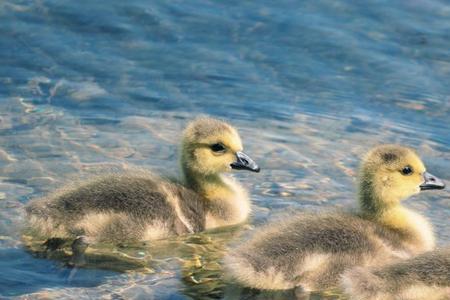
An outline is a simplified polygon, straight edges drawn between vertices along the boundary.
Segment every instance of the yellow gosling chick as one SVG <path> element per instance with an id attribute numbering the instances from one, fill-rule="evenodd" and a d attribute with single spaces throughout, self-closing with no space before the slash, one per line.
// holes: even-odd
<path id="1" fill-rule="evenodd" d="M 184 177 L 181 183 L 164 178 L 145 172 L 138 172 L 131 174 L 109 174 L 81 184 L 75 187 L 65 188 L 44 198 L 32 201 L 26 208 L 28 216 L 28 227 L 39 235 L 54 239 L 47 242 L 50 247 L 57 248 L 60 244 L 60 240 L 83 236 L 83 242 L 106 242 L 119 243 L 133 241 L 144 241 L 197 232 L 207 229 L 241 223 L 248 217 L 250 210 L 249 198 L 244 188 L 236 181 L 224 174 L 233 169 L 259 172 L 259 167 L 251 158 L 242 152 L 243 148 L 238 132 L 229 124 L 212 118 L 202 117 L 189 124 L 185 130 L 181 144 L 181 167 Z M 73 249 L 85 249 L 84 243 L 76 240 Z"/>
<path id="2" fill-rule="evenodd" d="M 450 299 L 450 247 L 427 252 L 409 259 L 379 267 L 371 268 L 365 268 L 359 267 L 346 271 L 343 276 L 341 283 L 342 287 L 351 299 L 358 300 L 437 300 Z"/>
<path id="3" fill-rule="evenodd" d="M 224 259 L 228 273 L 239 283 L 250 288 L 277 290 L 299 287 L 302 291 L 321 290 L 336 287 L 340 277 L 345 270 L 358 266 L 371 266 L 385 263 L 397 258 L 406 258 L 432 249 L 434 245 L 432 228 L 423 216 L 401 205 L 401 201 L 423 190 L 444 188 L 443 182 L 425 171 L 425 166 L 413 150 L 395 145 L 384 145 L 375 148 L 367 154 L 363 162 L 359 176 L 359 196 L 360 210 L 356 212 L 338 212 L 302 213 L 285 219 L 257 231 L 252 239 L 234 250 Z"/>

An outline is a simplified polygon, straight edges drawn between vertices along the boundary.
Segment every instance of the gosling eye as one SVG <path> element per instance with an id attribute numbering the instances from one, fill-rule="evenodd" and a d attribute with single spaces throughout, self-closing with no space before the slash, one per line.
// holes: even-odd
<path id="1" fill-rule="evenodd" d="M 210 147 L 213 152 L 220 153 L 224 153 L 226 151 L 226 147 L 221 143 L 215 143 L 217 144 L 212 144 Z"/>
<path id="2" fill-rule="evenodd" d="M 405 167 L 401 170 L 401 173 L 404 175 L 411 175 L 413 172 L 413 168 L 411 166 L 407 166 Z"/>

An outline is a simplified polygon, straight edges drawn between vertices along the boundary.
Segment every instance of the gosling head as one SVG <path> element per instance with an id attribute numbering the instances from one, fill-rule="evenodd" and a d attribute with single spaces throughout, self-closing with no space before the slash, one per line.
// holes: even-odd
<path id="1" fill-rule="evenodd" d="M 181 162 L 184 173 L 187 174 L 208 176 L 230 171 L 231 169 L 244 170 L 248 170 L 254 172 L 259 172 L 260 168 L 249 156 L 244 153 L 242 143 L 238 133 L 233 127 L 226 123 L 213 118 L 201 117 L 191 122 L 187 127 L 184 132 L 181 149 Z"/>
<path id="2" fill-rule="evenodd" d="M 363 161 L 360 174 L 360 200 L 363 208 L 372 209 L 387 207 L 398 204 L 400 201 L 420 192 L 422 190 L 442 189 L 446 186 L 441 180 L 427 172 L 423 163 L 414 150 L 397 145 L 383 145 L 374 148 L 368 153 Z"/>

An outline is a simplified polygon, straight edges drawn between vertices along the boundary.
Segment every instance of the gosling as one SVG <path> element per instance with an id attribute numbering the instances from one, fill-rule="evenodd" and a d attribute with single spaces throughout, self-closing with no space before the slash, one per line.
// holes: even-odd
<path id="1" fill-rule="evenodd" d="M 119 243 L 154 240 L 172 236 L 193 233 L 222 226 L 234 225 L 245 221 L 250 212 L 250 201 L 245 189 L 234 179 L 224 174 L 232 169 L 260 172 L 260 168 L 249 156 L 242 152 L 243 146 L 238 132 L 230 125 L 222 121 L 206 117 L 202 117 L 195 120 L 188 125 L 184 132 L 181 144 L 181 169 L 184 177 L 181 182 L 171 180 L 146 172 L 137 172 L 133 174 L 109 174 L 81 184 L 73 188 L 65 188 L 44 198 L 33 201 L 26 207 L 28 218 L 28 227 L 39 235 L 56 241 L 78 237 L 83 237 L 83 242 L 90 243 L 102 242 Z M 75 241 L 71 248 L 75 247 L 81 242 Z M 48 240 L 49 244 L 55 244 Z"/>
<path id="2" fill-rule="evenodd" d="M 363 161 L 359 177 L 359 211 L 349 212 L 302 213 L 286 219 L 257 231 L 252 239 L 231 252 L 225 259 L 225 264 L 229 274 L 239 283 L 245 286 L 258 289 L 278 290 L 295 288 L 306 293 L 315 290 L 324 290 L 336 287 L 340 277 L 345 270 L 357 266 L 371 266 L 385 263 L 398 258 L 406 258 L 434 248 L 434 240 L 431 226 L 423 216 L 401 205 L 401 200 L 417 193 L 421 190 L 444 189 L 444 183 L 434 176 L 426 172 L 425 166 L 413 150 L 395 145 L 382 145 L 369 152 Z"/>
<path id="3" fill-rule="evenodd" d="M 450 246 L 442 249 L 426 252 L 410 259 L 404 260 L 391 264 L 385 266 L 367 269 L 359 267 L 348 271 L 344 273 L 341 284 L 346 293 L 353 299 L 366 300 L 398 299 L 405 300 L 434 300 L 450 299 Z"/>

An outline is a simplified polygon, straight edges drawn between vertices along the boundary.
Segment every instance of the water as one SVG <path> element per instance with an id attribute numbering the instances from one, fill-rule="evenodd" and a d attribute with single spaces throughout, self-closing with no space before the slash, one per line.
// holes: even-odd
<path id="1" fill-rule="evenodd" d="M 450 181 L 450 84 L 450 3 L 437 0 L 393 1 L 369 1 L 359 4 L 347 0 L 298 2 L 294 1 L 259 2 L 235 1 L 118 1 L 4 1 L 0 3 L 0 282 L 0 297 L 38 298 L 179 299 L 251 298 L 270 299 L 296 298 L 292 293 L 257 294 L 234 287 L 223 280 L 220 262 L 226 248 L 244 239 L 255 226 L 286 210 L 310 210 L 333 206 L 346 206 L 353 204 L 355 169 L 362 154 L 377 143 L 400 143 L 417 148 L 431 173 Z M 261 174 L 235 173 L 251 192 L 254 211 L 249 225 L 231 230 L 164 241 L 150 248 L 138 246 L 122 249 L 98 248 L 101 263 L 82 269 L 67 269 L 63 258 L 45 259 L 26 251 L 20 236 L 20 227 L 24 220 L 23 207 L 30 199 L 45 194 L 65 182 L 105 170 L 122 170 L 135 165 L 172 175 L 177 173 L 177 141 L 184 125 L 200 113 L 227 119 L 240 129 L 246 151 L 263 167 Z M 422 193 L 407 204 L 427 215 L 435 226 L 439 245 L 449 243 L 450 195 L 448 191 Z M 337 299 L 332 295 L 316 295 L 315 299 Z M 126 264 L 127 259 L 138 263 L 135 267 Z"/>

